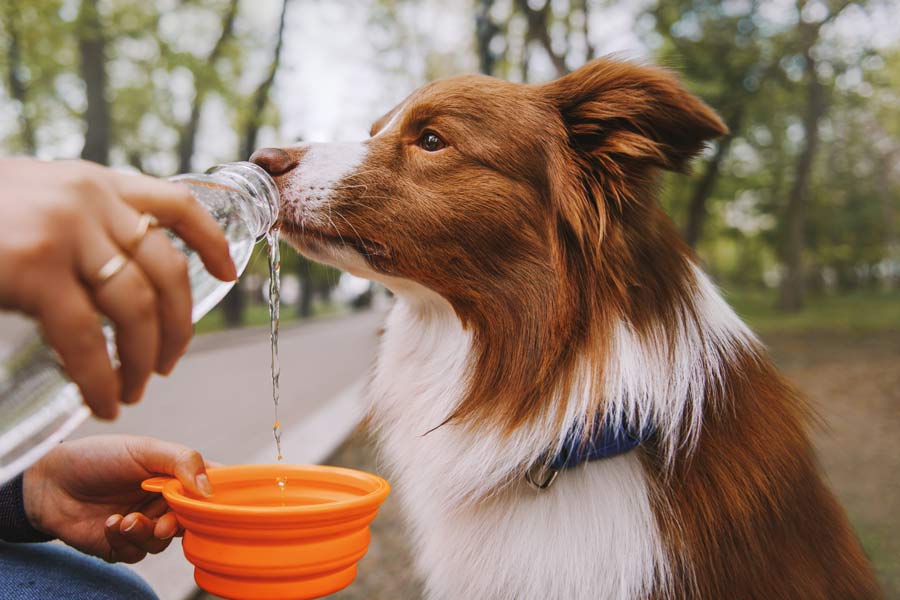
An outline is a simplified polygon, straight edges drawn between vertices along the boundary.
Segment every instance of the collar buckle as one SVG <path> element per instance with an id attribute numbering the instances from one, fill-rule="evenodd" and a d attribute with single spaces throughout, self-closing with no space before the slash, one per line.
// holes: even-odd
<path id="1" fill-rule="evenodd" d="M 560 470 L 546 464 L 542 461 L 539 461 L 527 469 L 524 476 L 527 483 L 533 488 L 540 491 L 550 488 L 556 480 Z"/>

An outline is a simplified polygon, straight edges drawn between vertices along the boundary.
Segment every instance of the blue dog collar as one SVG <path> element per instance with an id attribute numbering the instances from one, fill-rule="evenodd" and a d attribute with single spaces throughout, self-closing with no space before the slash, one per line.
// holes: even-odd
<path id="1" fill-rule="evenodd" d="M 593 435 L 586 440 L 579 431 L 573 430 L 569 432 L 559 452 L 548 461 L 541 461 L 526 472 L 526 481 L 538 489 L 546 489 L 554 482 L 559 471 L 572 468 L 588 462 L 614 457 L 631 451 L 653 436 L 653 429 L 650 425 L 637 432 L 624 419 L 617 426 L 604 419 L 603 423 L 594 429 Z"/>

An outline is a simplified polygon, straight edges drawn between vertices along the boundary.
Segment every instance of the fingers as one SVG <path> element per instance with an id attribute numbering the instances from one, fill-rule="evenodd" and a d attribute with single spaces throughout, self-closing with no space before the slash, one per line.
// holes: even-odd
<path id="1" fill-rule="evenodd" d="M 134 254 L 134 258 L 139 264 L 156 289 L 160 321 L 160 347 L 155 369 L 162 374 L 169 374 L 186 349 L 193 334 L 192 314 L 193 306 L 187 261 L 184 255 L 173 247 L 164 234 L 158 231 L 151 231 Z"/>
<path id="2" fill-rule="evenodd" d="M 74 279 L 59 278 L 55 292 L 42 298 L 38 314 L 47 342 L 57 351 L 69 376 L 79 387 L 86 403 L 98 418 L 111 419 L 117 417 L 121 383 L 109 360 L 106 342 L 94 307 L 81 284 Z"/>
<path id="3" fill-rule="evenodd" d="M 141 506 L 133 508 L 134 512 L 139 512 L 151 519 L 157 519 L 166 514 L 169 510 L 168 504 L 161 495 L 153 494 L 150 500 Z"/>
<path id="4" fill-rule="evenodd" d="M 130 449 L 133 456 L 147 472 L 175 476 L 182 484 L 188 492 L 194 495 L 207 497 L 211 496 L 213 491 L 208 478 L 203 458 L 197 451 L 182 445 L 146 437 L 132 441 Z"/>
<path id="5" fill-rule="evenodd" d="M 186 186 L 172 183 L 145 176 L 114 172 L 111 176 L 112 183 L 123 200 L 138 211 L 150 213 L 157 217 L 161 225 L 173 229 L 177 235 L 199 254 L 210 273 L 222 280 L 231 281 L 237 279 L 237 273 L 229 252 L 228 244 L 221 229 L 209 213 L 196 200 Z"/>
<path id="6" fill-rule="evenodd" d="M 101 557 L 108 562 L 112 563 L 116 562 L 135 563 L 143 559 L 147 552 L 133 544 L 121 533 L 123 517 L 120 515 L 113 515 L 106 520 L 105 525 L 105 536 L 110 548 L 109 556 Z"/>
<path id="7" fill-rule="evenodd" d="M 114 515 L 107 519 L 105 526 L 105 535 L 111 551 L 108 562 L 117 562 L 133 563 L 141 560 L 148 554 L 156 554 L 167 548 L 173 538 L 178 531 L 176 520 L 173 526 L 174 515 L 166 519 L 161 519 L 155 522 L 140 513 L 132 513 L 124 517 L 120 515 Z M 157 527 L 161 527 L 163 535 L 168 537 L 157 537 L 156 532 Z"/>
<path id="8" fill-rule="evenodd" d="M 148 380 L 158 361 L 160 342 L 160 325 L 156 291 L 141 269 L 130 260 L 119 272 L 104 282 L 87 284 L 92 286 L 94 303 L 115 325 L 117 350 L 120 360 L 121 398 L 123 403 L 130 404 L 138 401 Z M 79 266 L 85 280 L 89 282 L 108 260 L 120 253 L 120 249 L 98 225 L 90 236 L 92 241 L 83 248 Z"/>
<path id="9" fill-rule="evenodd" d="M 124 205 L 116 205 L 112 210 L 108 220 L 108 228 L 113 239 L 123 250 L 131 252 L 131 257 L 140 268 L 154 289 L 159 319 L 159 346 L 158 355 L 154 357 L 154 370 L 167 375 L 185 350 L 193 334 L 192 319 L 192 298 L 186 257 L 174 247 L 165 234 L 157 230 L 148 231 L 136 244 L 134 238 L 140 219 L 139 213 Z"/>
<path id="10" fill-rule="evenodd" d="M 153 536 L 159 540 L 171 540 L 172 538 L 182 534 L 183 530 L 174 513 L 169 512 L 156 520 L 153 532 Z"/>

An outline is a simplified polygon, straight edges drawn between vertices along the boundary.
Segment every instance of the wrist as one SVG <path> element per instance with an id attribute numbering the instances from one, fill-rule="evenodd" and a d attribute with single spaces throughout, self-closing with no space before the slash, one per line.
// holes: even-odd
<path id="1" fill-rule="evenodd" d="M 36 528 L 26 513 L 25 507 L 24 476 L 20 474 L 0 487 L 0 539 L 9 542 L 41 542 L 50 540 L 54 537 L 42 529 Z"/>
<path id="2" fill-rule="evenodd" d="M 45 484 L 43 473 L 40 467 L 40 461 L 25 471 L 22 476 L 22 504 L 25 516 L 32 527 L 41 534 L 53 537 L 57 537 L 48 527 L 43 517 L 44 513 L 42 509 L 43 505 Z"/>

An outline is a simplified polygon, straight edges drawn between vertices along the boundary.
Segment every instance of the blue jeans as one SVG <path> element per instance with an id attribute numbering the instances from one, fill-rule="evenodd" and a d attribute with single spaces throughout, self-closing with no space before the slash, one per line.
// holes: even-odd
<path id="1" fill-rule="evenodd" d="M 83 600 L 158 600 L 157 596 L 145 581 L 128 569 L 119 565 L 110 565 L 97 558 L 82 554 L 66 546 L 45 543 L 37 544 L 16 543 L 12 544 L 0 542 L 0 598 L 14 600 L 46 600 L 50 599 Z"/>

